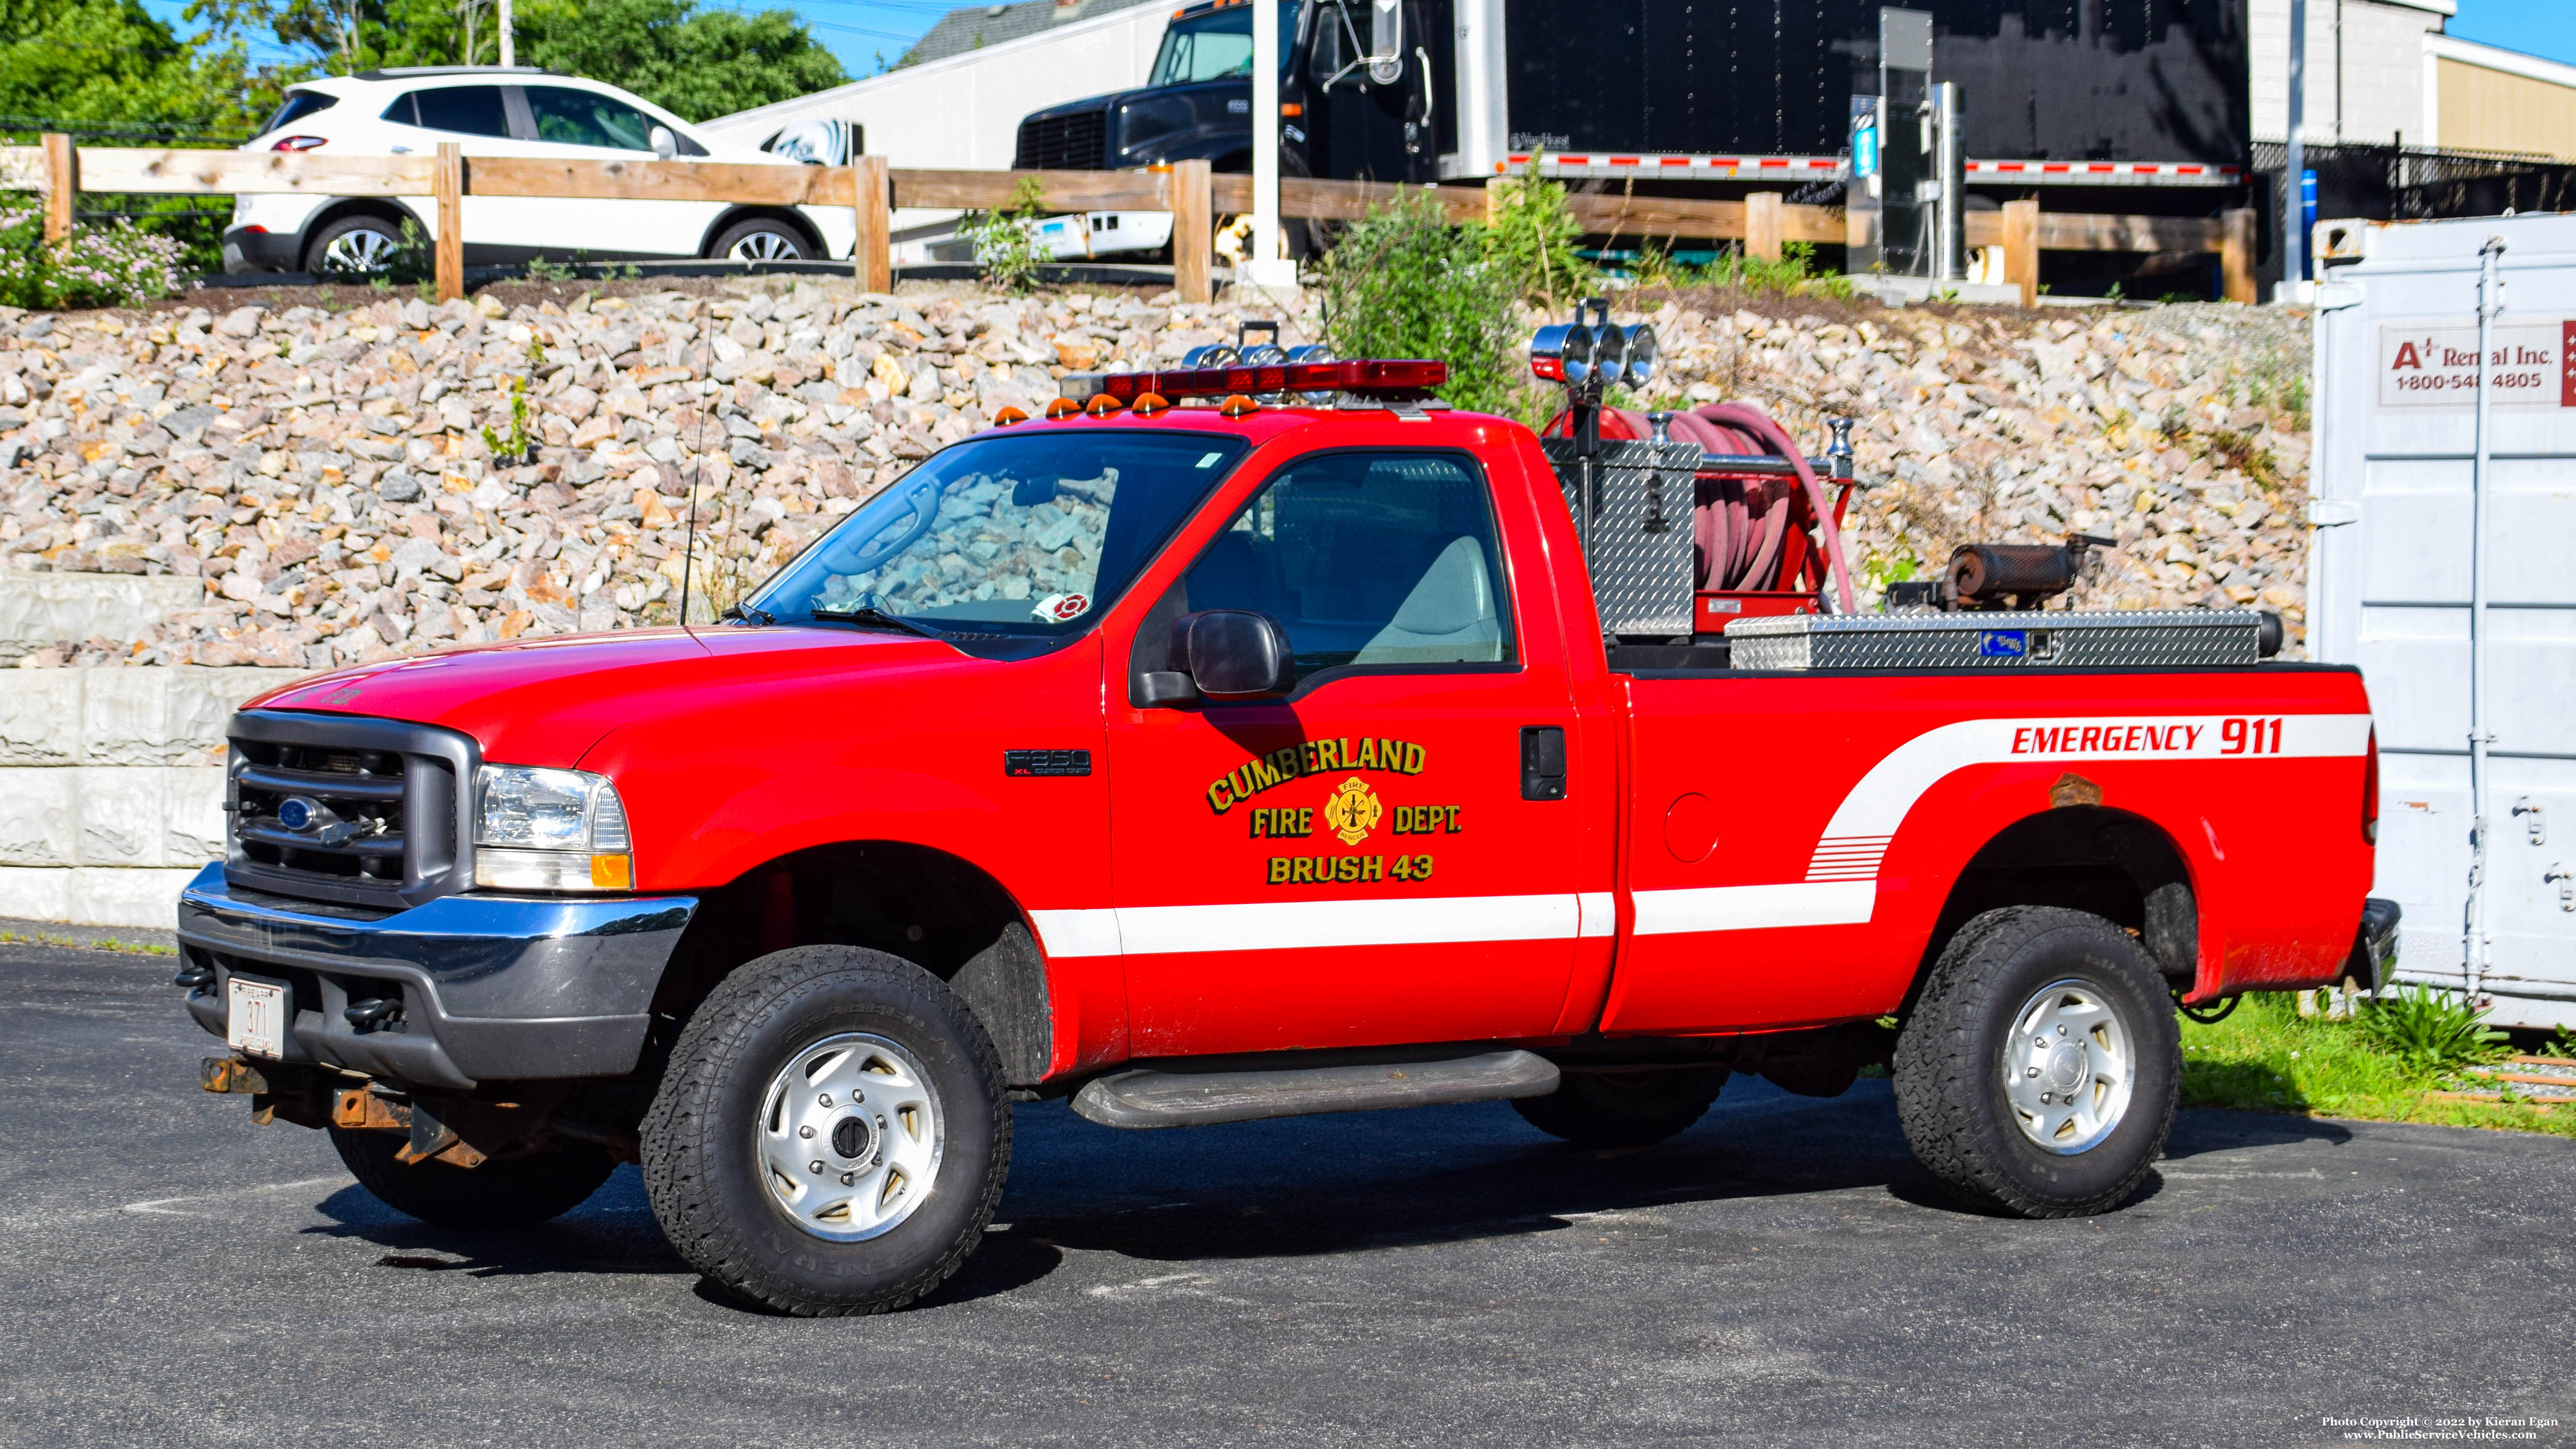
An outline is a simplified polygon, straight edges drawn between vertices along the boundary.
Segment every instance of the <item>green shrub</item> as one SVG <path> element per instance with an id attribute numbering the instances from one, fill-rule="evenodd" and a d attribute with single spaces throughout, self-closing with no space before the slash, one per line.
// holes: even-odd
<path id="1" fill-rule="evenodd" d="M 1521 404 L 1522 387 L 1508 352 L 1517 343 L 1513 280 L 1486 249 L 1480 229 L 1448 225 L 1438 202 L 1422 192 L 1402 192 L 1393 203 L 1349 227 L 1322 267 L 1327 339 L 1340 357 L 1433 358 L 1449 364 L 1449 381 L 1440 394 L 1455 407 L 1512 415 Z"/>
<path id="2" fill-rule="evenodd" d="M 1045 216 L 1043 183 L 1032 175 L 1017 183 L 1010 206 L 995 212 L 968 212 L 958 232 L 972 242 L 979 271 L 989 284 L 1017 293 L 1027 292 L 1034 283 L 1037 268 L 1050 259 L 1039 243 L 1032 224 Z"/>
<path id="3" fill-rule="evenodd" d="M 2474 1008 L 2460 995 L 2421 985 L 2400 988 L 2361 1004 L 2356 1020 L 2358 1027 L 2384 1051 L 2434 1069 L 2451 1070 L 2500 1057 L 2508 1052 L 2506 1034 L 2483 1024 L 2484 1009 Z"/>
<path id="4" fill-rule="evenodd" d="M 141 231 L 123 222 L 111 227 L 78 227 L 62 242 L 50 245 L 44 240 L 42 210 L 0 204 L 0 304 L 32 309 L 145 305 L 181 290 L 180 245 L 170 238 Z"/>

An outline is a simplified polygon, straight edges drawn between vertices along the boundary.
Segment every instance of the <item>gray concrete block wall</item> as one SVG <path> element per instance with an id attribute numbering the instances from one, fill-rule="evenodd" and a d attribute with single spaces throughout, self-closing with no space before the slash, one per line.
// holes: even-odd
<path id="1" fill-rule="evenodd" d="M 179 887 L 222 851 L 224 724 L 237 706 L 252 696 L 303 675 L 294 669 L 175 667 L 162 668 L 0 669 L 0 916 L 112 926 L 168 927 Z"/>

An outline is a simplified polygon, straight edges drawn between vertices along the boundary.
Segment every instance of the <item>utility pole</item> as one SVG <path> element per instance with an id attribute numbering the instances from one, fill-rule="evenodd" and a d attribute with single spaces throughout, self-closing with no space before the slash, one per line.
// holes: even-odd
<path id="1" fill-rule="evenodd" d="M 498 12 L 498 22 L 499 65 L 506 68 L 515 66 L 512 0 L 497 0 Z"/>
<path id="2" fill-rule="evenodd" d="M 2304 117 L 2304 72 L 2307 0 L 2289 0 L 2290 18 L 2286 142 L 2281 204 L 2282 280 L 2276 300 L 2287 304 L 2300 300 L 2301 285 L 2306 280 L 2304 218 L 2304 154 L 2301 133 Z"/>

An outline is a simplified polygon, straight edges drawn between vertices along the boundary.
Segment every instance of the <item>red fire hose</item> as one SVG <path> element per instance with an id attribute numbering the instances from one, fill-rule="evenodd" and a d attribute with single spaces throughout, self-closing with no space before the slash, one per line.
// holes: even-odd
<path id="1" fill-rule="evenodd" d="M 1795 588 L 1802 568 L 1783 569 L 1793 511 L 1788 496 L 1770 491 L 1771 480 L 1702 474 L 1697 481 L 1694 517 L 1700 591 L 1759 591 Z M 1814 520 L 1841 613 L 1857 613 L 1856 599 L 1834 510 L 1805 455 L 1779 424 L 1747 403 L 1721 403 L 1669 417 L 1667 437 L 1698 444 L 1704 453 L 1778 456 L 1791 462 Z M 1599 435 L 1606 440 L 1651 440 L 1653 424 L 1640 412 L 1603 409 Z M 1570 415 L 1562 415 L 1546 431 L 1563 436 L 1570 430 Z"/>

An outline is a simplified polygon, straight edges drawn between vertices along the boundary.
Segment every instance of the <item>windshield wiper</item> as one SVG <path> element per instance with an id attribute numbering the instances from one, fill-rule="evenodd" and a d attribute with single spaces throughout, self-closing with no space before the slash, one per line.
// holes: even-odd
<path id="1" fill-rule="evenodd" d="M 761 626 L 773 625 L 776 621 L 773 615 L 764 610 L 741 604 L 734 604 L 727 607 L 720 615 L 721 619 L 738 619 Z"/>
<path id="2" fill-rule="evenodd" d="M 945 639 L 945 632 L 872 606 L 862 606 L 843 609 L 814 608 L 809 611 L 814 619 L 835 622 L 845 622 L 871 627 L 890 628 L 934 639 Z"/>

